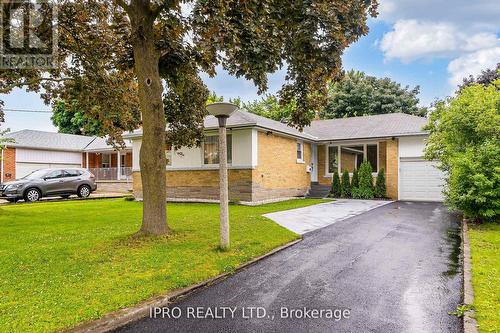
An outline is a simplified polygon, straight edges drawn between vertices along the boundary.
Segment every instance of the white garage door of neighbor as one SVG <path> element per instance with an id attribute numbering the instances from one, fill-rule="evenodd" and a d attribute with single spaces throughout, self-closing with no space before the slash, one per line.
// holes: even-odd
<path id="1" fill-rule="evenodd" d="M 40 169 L 51 168 L 78 168 L 82 166 L 79 164 L 63 164 L 35 163 L 25 163 L 17 162 L 16 165 L 16 178 L 20 178 L 25 176 L 32 172 Z"/>
<path id="2" fill-rule="evenodd" d="M 442 192 L 444 183 L 443 178 L 443 173 L 435 167 L 435 163 L 433 162 L 417 158 L 400 158 L 400 200 L 431 201 L 442 201 L 444 200 Z"/>

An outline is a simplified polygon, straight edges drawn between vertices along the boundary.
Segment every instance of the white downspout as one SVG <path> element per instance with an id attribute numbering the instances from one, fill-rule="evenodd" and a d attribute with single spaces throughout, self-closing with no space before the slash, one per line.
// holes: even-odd
<path id="1" fill-rule="evenodd" d="M 86 152 L 86 169 L 89 170 L 90 170 L 89 163 L 89 154 L 90 153 Z"/>

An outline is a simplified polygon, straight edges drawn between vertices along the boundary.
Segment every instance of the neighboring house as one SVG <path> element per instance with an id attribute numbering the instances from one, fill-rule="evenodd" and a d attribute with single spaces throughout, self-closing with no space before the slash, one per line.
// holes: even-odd
<path id="1" fill-rule="evenodd" d="M 20 178 L 36 170 L 46 168 L 59 168 L 80 167 L 87 168 L 95 174 L 100 190 L 119 191 L 127 191 L 129 187 L 132 162 L 132 154 L 131 147 L 127 146 L 123 149 L 117 150 L 112 146 L 108 145 L 104 138 L 31 130 L 23 130 L 16 132 L 9 133 L 4 136 L 13 140 L 13 142 L 7 142 L 1 152 L 0 171 L 0 183 Z"/>
<path id="2" fill-rule="evenodd" d="M 227 121 L 228 130 L 229 194 L 231 200 L 255 202 L 307 195 L 312 182 L 330 186 L 333 172 L 347 170 L 351 172 L 365 159 L 372 164 L 375 176 L 377 171 L 382 168 L 386 170 L 387 193 L 392 199 L 442 201 L 442 174 L 432 163 L 423 159 L 424 141 L 428 134 L 421 129 L 428 119 L 400 113 L 361 117 L 314 121 L 301 132 L 285 124 L 242 111 L 237 111 Z M 217 120 L 209 115 L 205 120 L 205 140 L 200 147 L 166 151 L 167 156 L 166 177 L 167 195 L 169 199 L 217 200 L 219 191 L 217 133 Z M 142 132 L 138 130 L 123 136 L 132 140 L 133 154 L 133 190 L 136 197 L 141 199 L 142 195 L 139 160 Z"/>

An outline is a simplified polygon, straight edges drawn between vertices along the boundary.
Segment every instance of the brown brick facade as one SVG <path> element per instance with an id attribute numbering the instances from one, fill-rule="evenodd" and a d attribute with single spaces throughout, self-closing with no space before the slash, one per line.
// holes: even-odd
<path id="1" fill-rule="evenodd" d="M 3 178 L 4 182 L 10 181 L 15 179 L 16 177 L 16 149 L 14 148 L 5 148 L 3 151 L 3 161 L 0 161 L 0 170 L 1 174 L 3 174 Z M 2 167 L 2 163 L 4 167 L 4 170 L 1 169 Z"/>
<path id="2" fill-rule="evenodd" d="M 92 153 L 88 153 L 89 168 L 102 168 L 102 153 Z M 132 167 L 132 152 L 127 152 L 125 156 L 121 156 L 125 159 L 125 167 Z M 116 151 L 111 153 L 110 166 L 112 168 L 117 168 L 117 155 Z M 87 158 L 86 153 L 82 153 L 82 164 L 84 168 L 88 168 L 86 164 Z"/>

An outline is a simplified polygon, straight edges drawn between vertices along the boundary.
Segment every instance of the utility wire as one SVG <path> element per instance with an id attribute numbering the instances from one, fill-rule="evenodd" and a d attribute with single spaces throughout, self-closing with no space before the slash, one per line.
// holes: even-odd
<path id="1" fill-rule="evenodd" d="M 3 108 L 2 110 L 5 112 L 16 112 L 33 113 L 52 113 L 52 111 L 50 110 L 35 110 L 21 109 L 17 109 Z"/>

